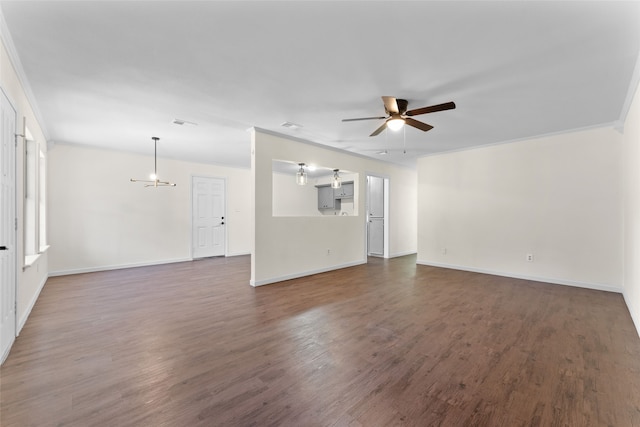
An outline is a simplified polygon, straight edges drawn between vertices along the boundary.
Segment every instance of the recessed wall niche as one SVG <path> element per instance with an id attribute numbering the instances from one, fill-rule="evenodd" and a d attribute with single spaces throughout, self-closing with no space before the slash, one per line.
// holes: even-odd
<path id="1" fill-rule="evenodd" d="M 346 170 L 338 170 L 342 184 L 340 188 L 332 188 L 331 184 L 335 167 L 323 165 L 305 164 L 303 168 L 307 176 L 307 182 L 304 186 L 297 183 L 296 174 L 300 168 L 299 162 L 284 160 L 272 160 L 272 215 L 288 217 L 329 216 L 358 216 L 358 173 Z"/>

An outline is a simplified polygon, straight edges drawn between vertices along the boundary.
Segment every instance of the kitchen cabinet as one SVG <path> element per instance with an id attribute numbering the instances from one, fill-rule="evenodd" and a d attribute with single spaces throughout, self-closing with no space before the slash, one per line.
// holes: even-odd
<path id="1" fill-rule="evenodd" d="M 354 186 L 353 182 L 344 182 L 346 183 L 342 183 L 341 187 L 336 189 L 334 189 L 334 198 L 339 199 L 349 198 L 353 198 L 354 196 Z"/>
<path id="2" fill-rule="evenodd" d="M 316 185 L 318 193 L 318 210 L 341 210 L 341 199 L 353 199 L 354 195 L 354 181 L 349 181 L 347 182 L 343 182 L 340 188 L 336 189 L 332 188 L 330 184 L 320 185 Z"/>
<path id="3" fill-rule="evenodd" d="M 340 209 L 341 201 L 335 199 L 334 194 L 334 189 L 329 185 L 322 186 L 317 186 L 318 194 L 318 210 L 329 209 Z"/>

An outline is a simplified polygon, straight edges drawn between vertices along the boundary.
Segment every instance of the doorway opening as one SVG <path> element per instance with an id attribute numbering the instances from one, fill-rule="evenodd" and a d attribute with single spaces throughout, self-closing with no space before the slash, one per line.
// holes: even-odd
<path id="1" fill-rule="evenodd" d="M 367 208 L 366 223 L 366 255 L 389 258 L 389 178 L 383 176 L 371 175 L 367 175 L 366 181 L 367 187 L 366 195 L 367 193 L 366 204 Z"/>

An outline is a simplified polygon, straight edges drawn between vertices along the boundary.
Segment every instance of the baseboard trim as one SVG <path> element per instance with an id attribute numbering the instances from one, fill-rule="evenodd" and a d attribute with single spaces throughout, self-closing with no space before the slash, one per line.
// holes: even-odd
<path id="1" fill-rule="evenodd" d="M 326 272 L 355 266 L 359 265 L 366 264 L 366 260 L 362 260 L 360 261 L 352 262 L 324 268 L 305 271 L 281 276 L 267 279 L 263 279 L 258 281 L 250 280 L 250 285 L 254 287 L 266 285 L 284 281 L 298 278 Z"/>
<path id="2" fill-rule="evenodd" d="M 225 256 L 228 257 L 243 256 L 247 255 L 251 255 L 251 253 L 249 252 L 239 252 L 235 253 L 235 252 L 233 253 L 229 253 Z"/>
<path id="3" fill-rule="evenodd" d="M 639 337 L 640 337 L 640 313 L 636 312 L 636 307 L 632 304 L 631 299 L 627 296 L 626 292 L 623 292 L 623 297 L 626 304 L 631 317 Z"/>
<path id="4" fill-rule="evenodd" d="M 405 252 L 400 252 L 394 253 L 390 255 L 390 258 L 403 257 L 401 256 L 414 255 L 418 253 L 415 251 L 407 251 Z"/>
<path id="5" fill-rule="evenodd" d="M 18 321 L 18 324 L 16 330 L 16 336 L 20 336 L 19 335 L 22 329 L 26 323 L 30 314 L 38 299 L 44 287 L 49 276 L 45 274 L 45 276 L 39 285 L 37 290 L 30 301 L 25 311 Z"/>
<path id="6" fill-rule="evenodd" d="M 8 357 L 8 355 L 9 355 L 13 345 L 15 342 L 15 338 L 14 336 L 10 343 L 7 347 L 3 354 L 1 355 L 0 360 L 0 365 L 2 365 Z"/>
<path id="7" fill-rule="evenodd" d="M 568 286 L 590 289 L 618 293 L 623 293 L 623 288 L 602 284 L 586 282 L 566 280 L 546 277 L 532 276 L 518 274 L 506 272 L 481 269 L 457 265 L 452 265 L 422 260 L 417 260 L 416 263 L 421 265 L 445 268 L 479 273 L 525 280 L 547 283 Z"/>
<path id="8" fill-rule="evenodd" d="M 104 266 L 90 267 L 84 268 L 63 270 L 53 271 L 49 272 L 49 277 L 62 276 L 67 275 L 87 273 L 132 268 L 158 265 L 175 263 L 192 261 L 192 258 L 177 258 L 179 259 L 162 260 L 158 261 L 137 263 Z"/>

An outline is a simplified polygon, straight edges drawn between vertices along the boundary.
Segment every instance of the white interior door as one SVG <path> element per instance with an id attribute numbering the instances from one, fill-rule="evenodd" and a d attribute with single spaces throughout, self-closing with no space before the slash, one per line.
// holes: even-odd
<path id="1" fill-rule="evenodd" d="M 193 247 L 192 258 L 199 258 L 225 255 L 226 242 L 225 211 L 225 180 L 220 178 L 198 177 L 192 177 L 192 243 Z"/>
<path id="2" fill-rule="evenodd" d="M 15 177 L 15 136 L 16 112 L 3 92 L 0 91 L 1 102 L 0 159 L 0 290 L 0 361 L 4 361 L 15 339 L 16 325 L 16 222 Z"/>
<path id="3" fill-rule="evenodd" d="M 368 255 L 379 256 L 384 256 L 384 218 L 370 218 L 368 225 Z"/>
<path id="4" fill-rule="evenodd" d="M 373 176 L 367 176 L 367 199 L 368 203 L 367 222 L 367 255 L 384 256 L 384 238 L 385 216 L 384 178 Z"/>
<path id="5" fill-rule="evenodd" d="M 368 176 L 368 190 L 369 212 L 369 216 L 375 218 L 384 218 L 384 178 L 373 176 Z"/>

